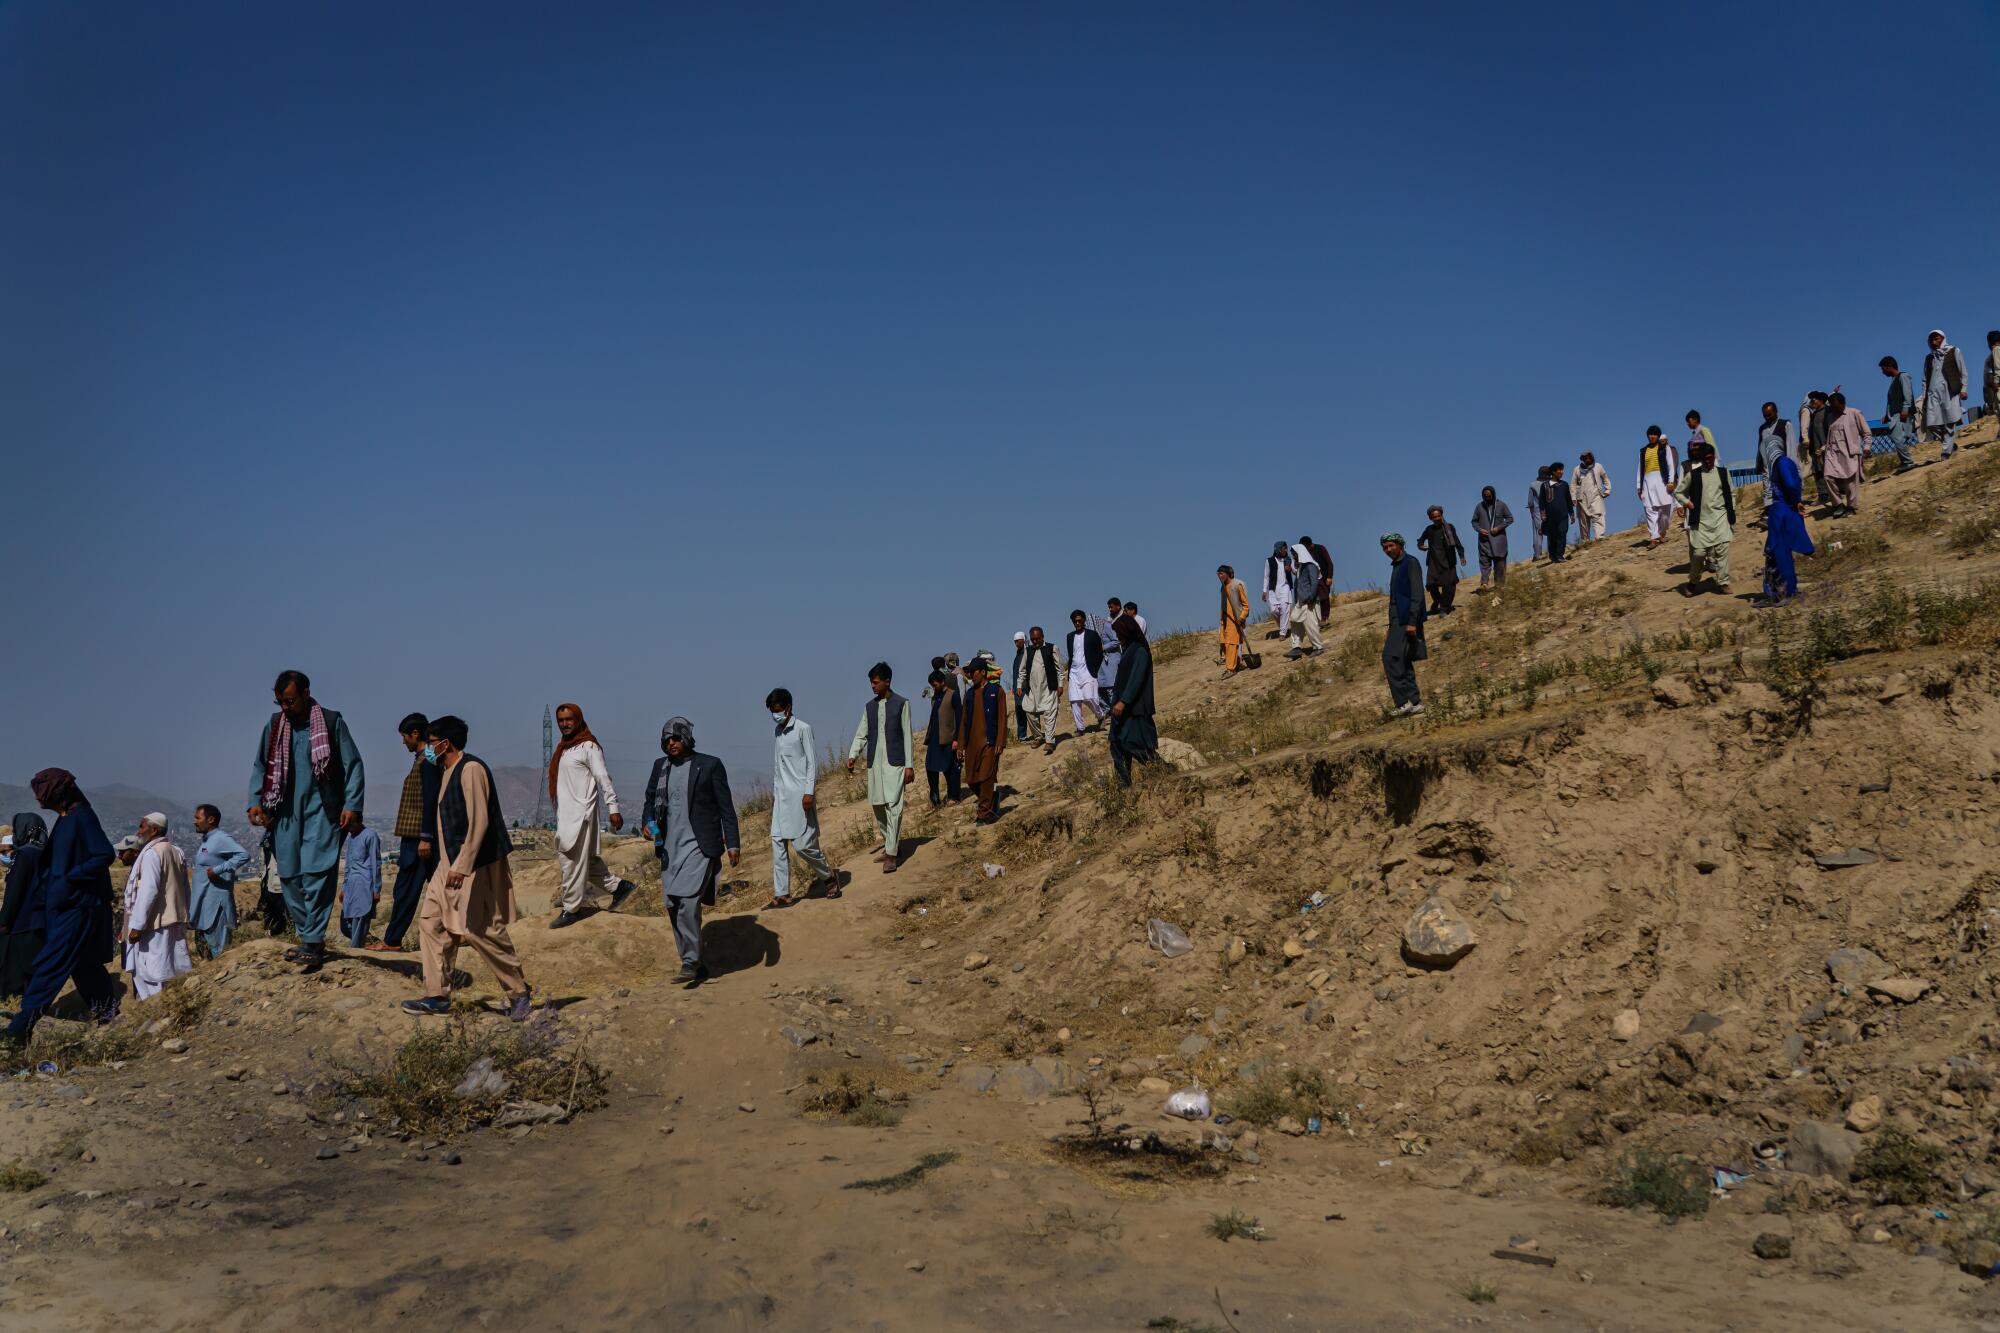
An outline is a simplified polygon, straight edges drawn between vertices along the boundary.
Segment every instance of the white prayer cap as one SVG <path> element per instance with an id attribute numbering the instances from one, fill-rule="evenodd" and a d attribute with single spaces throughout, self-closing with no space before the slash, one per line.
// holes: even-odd
<path id="1" fill-rule="evenodd" d="M 144 816 L 142 821 L 162 833 L 168 831 L 169 825 L 167 816 L 160 812 L 151 812 Z"/>
<path id="2" fill-rule="evenodd" d="M 1014 641 L 1024 641 L 1027 637 L 1026 631 L 1016 631 L 1012 637 Z"/>
<path id="3" fill-rule="evenodd" d="M 13 831 L 11 825 L 0 826 L 0 847 L 12 847 L 14 843 Z"/>
<path id="4" fill-rule="evenodd" d="M 140 844 L 135 835 L 124 835 L 114 845 L 114 852 L 136 851 Z"/>

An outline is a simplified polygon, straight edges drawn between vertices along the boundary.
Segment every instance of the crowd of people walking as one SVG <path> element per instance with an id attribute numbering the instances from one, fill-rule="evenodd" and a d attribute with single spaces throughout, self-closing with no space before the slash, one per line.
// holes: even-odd
<path id="1" fill-rule="evenodd" d="M 365 824 L 365 768 L 344 716 L 319 704 L 304 673 L 288 669 L 273 682 L 274 709 L 257 737 L 247 792 L 246 820 L 263 834 L 258 912 L 304 975 L 323 968 L 335 903 L 342 937 L 354 949 L 398 952 L 416 925 L 425 993 L 402 1003 L 411 1014 L 448 1013 L 460 949 L 472 948 L 496 976 L 509 1017 L 526 1018 L 534 999 L 508 928 L 519 916 L 509 861 L 514 848 L 490 767 L 467 750 L 469 726 L 456 716 L 405 715 L 397 731 L 411 759 L 391 833 L 398 843 L 386 930 L 371 941 L 385 864 L 380 835 Z M 39 807 L 0 830 L 0 998 L 19 997 L 6 1037 L 23 1042 L 69 984 L 86 1014 L 108 1019 L 124 992 L 106 968 L 116 958 L 142 1000 L 194 965 L 191 943 L 212 957 L 229 949 L 252 853 L 222 829 L 218 806 L 198 806 L 192 859 L 169 838 L 170 816 L 152 811 L 114 845 L 70 772 L 48 767 L 30 784 Z M 1073 610 L 1059 651 L 1040 625 L 1017 633 L 1009 670 L 990 651 L 932 659 L 921 755 L 933 807 L 958 804 L 969 790 L 981 825 L 1000 818 L 1000 765 L 1010 739 L 1054 753 L 1064 703 L 1076 738 L 1104 730 L 1114 781 L 1130 785 L 1133 766 L 1157 759 L 1152 650 L 1137 604 L 1112 597 L 1100 616 Z M 1840 389 L 1808 392 L 1795 419 L 1763 403 L 1753 470 L 1764 479 L 1764 606 L 1797 596 L 1796 556 L 1815 551 L 1804 520 L 1808 474 L 1825 518 L 1857 513 L 1874 431 Z M 740 862 L 738 817 L 723 761 L 696 749 L 693 722 L 679 715 L 666 722 L 645 792 L 643 826 L 653 843 L 685 984 L 705 981 L 700 911 L 714 902 L 721 864 Z M 1393 713 L 1409 718 L 1424 711 L 1415 665 L 1427 659 L 1426 619 L 1454 613 L 1460 575 L 1477 556 L 1480 592 L 1505 588 L 1514 512 L 1488 485 L 1470 513 L 1471 549 L 1439 504 L 1430 506 L 1413 555 L 1399 531 L 1380 535 L 1388 567 L 1383 667 Z M 1634 482 L 1648 549 L 1658 548 L 1677 515 L 1689 549 L 1684 593 L 1729 592 L 1738 506 L 1712 432 L 1691 409 L 1684 459 L 1656 424 L 1639 448 Z M 549 927 L 562 930 L 598 910 L 618 911 L 637 887 L 606 869 L 599 832 L 625 823 L 601 745 L 573 702 L 555 712 L 562 739 L 547 769 L 560 880 Z M 815 735 L 782 687 L 764 698 L 774 728 L 771 911 L 815 895 L 839 898 L 844 878 L 820 846 Z M 902 814 L 920 755 L 910 701 L 895 692 L 892 666 L 878 661 L 844 762 L 864 765 L 881 872 L 895 874 L 903 859 Z M 1916 465 L 1912 447 L 1921 437 L 1953 457 L 1971 388 L 1963 352 L 1933 329 L 1919 380 L 1886 355 L 1885 431 L 1900 473 Z M 1320 656 L 1333 602 L 1333 559 L 1321 543 L 1276 540 L 1259 573 L 1260 598 L 1292 660 Z M 1540 466 L 1526 501 L 1534 557 L 1555 564 L 1604 535 L 1610 473 L 1586 450 L 1570 475 L 1561 461 Z M 1219 656 L 1226 677 L 1257 667 L 1247 583 L 1220 564 Z M 1985 410 L 2000 415 L 2000 330 L 1987 334 Z M 813 872 L 804 893 L 792 892 L 793 854 Z M 128 867 L 123 894 L 113 894 L 112 862 Z"/>

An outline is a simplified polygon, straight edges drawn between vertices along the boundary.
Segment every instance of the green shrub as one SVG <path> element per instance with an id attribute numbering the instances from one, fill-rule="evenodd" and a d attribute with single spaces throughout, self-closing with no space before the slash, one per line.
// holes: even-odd
<path id="1" fill-rule="evenodd" d="M 445 1134 L 490 1122 L 508 1101 L 532 1101 L 576 1111 L 595 1109 L 605 1103 L 605 1074 L 580 1049 L 571 1050 L 552 1013 L 525 1024 L 491 1021 L 474 1024 L 461 1018 L 418 1030 L 382 1061 L 370 1059 L 365 1049 L 356 1063 L 336 1065 L 303 1081 L 308 1095 L 325 1107 L 364 1101 L 392 1128 L 417 1134 Z M 460 1096 L 456 1091 L 482 1059 L 505 1081 L 502 1091 Z"/>
<path id="2" fill-rule="evenodd" d="M 1207 1233 L 1225 1242 L 1238 1237 L 1258 1242 L 1265 1240 L 1269 1237 L 1257 1218 L 1246 1217 L 1234 1209 L 1226 1213 L 1214 1215 L 1206 1227 Z"/>
<path id="3" fill-rule="evenodd" d="M 1909 1205 L 1927 1202 L 1937 1188 L 1937 1173 L 1944 1160 L 1944 1149 L 1920 1140 L 1893 1126 L 1883 1128 L 1855 1159 L 1854 1174 L 1856 1180 L 1872 1186 L 1878 1202 Z"/>
<path id="4" fill-rule="evenodd" d="M 0 1167 L 0 1192 L 19 1193 L 29 1192 L 46 1183 L 47 1177 L 40 1172 L 20 1162 L 16 1161 Z"/>
<path id="5" fill-rule="evenodd" d="M 1606 1204 L 1635 1210 L 1650 1209 L 1671 1223 L 1683 1217 L 1703 1217 L 1710 1203 L 1708 1172 L 1691 1158 L 1640 1146 L 1620 1156 L 1599 1198 Z"/>
<path id="6" fill-rule="evenodd" d="M 1296 1067 L 1284 1070 L 1268 1070 L 1252 1084 L 1236 1093 L 1229 1103 L 1229 1113 L 1249 1123 L 1268 1126 L 1288 1115 L 1304 1124 L 1314 1117 L 1346 1123 L 1348 1113 L 1333 1095 L 1323 1074 L 1313 1069 Z"/>

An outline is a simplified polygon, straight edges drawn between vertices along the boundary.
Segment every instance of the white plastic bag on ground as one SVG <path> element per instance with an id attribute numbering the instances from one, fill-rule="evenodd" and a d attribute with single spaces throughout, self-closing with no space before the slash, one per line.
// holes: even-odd
<path id="1" fill-rule="evenodd" d="M 1164 1107 L 1167 1114 L 1191 1120 L 1205 1120 L 1209 1118 L 1212 1108 L 1209 1093 L 1197 1085 L 1171 1093 Z"/>
<path id="2" fill-rule="evenodd" d="M 982 867 L 983 872 L 987 878 L 995 878 L 1004 874 L 1004 866 L 992 863 L 984 863 Z"/>
<path id="3" fill-rule="evenodd" d="M 1159 918 L 1152 918 L 1148 924 L 1148 938 L 1150 943 L 1168 958 L 1178 957 L 1189 952 L 1193 947 L 1187 935 L 1178 927 Z"/>

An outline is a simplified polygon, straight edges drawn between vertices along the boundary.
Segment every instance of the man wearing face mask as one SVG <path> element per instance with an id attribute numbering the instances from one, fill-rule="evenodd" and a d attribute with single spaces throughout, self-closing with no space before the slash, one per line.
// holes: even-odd
<path id="1" fill-rule="evenodd" d="M 301 975 L 319 972 L 325 961 L 324 940 L 335 894 L 335 879 L 344 835 L 361 829 L 365 781 L 361 757 L 341 716 L 317 703 L 306 674 L 290 669 L 280 674 L 272 688 L 277 708 L 261 734 L 251 770 L 247 816 L 252 825 L 269 830 L 287 911 L 300 943 L 284 952 L 285 959 L 302 963 Z"/>
<path id="2" fill-rule="evenodd" d="M 696 751 L 691 721 L 677 715 L 664 725 L 660 744 L 665 757 L 655 763 L 646 789 L 644 819 L 661 863 L 663 901 L 673 922 L 681 967 L 676 979 L 692 988 L 710 976 L 701 956 L 701 907 L 715 904 L 720 861 L 725 852 L 732 867 L 740 862 L 740 844 L 736 814 L 725 767 L 719 758 Z"/>
<path id="3" fill-rule="evenodd" d="M 795 852 L 815 874 L 806 896 L 824 885 L 826 898 L 841 897 L 838 874 L 821 850 L 815 800 L 818 759 L 811 726 L 794 716 L 791 692 L 781 687 L 771 691 L 765 700 L 775 728 L 772 788 L 773 801 L 770 830 L 774 894 L 765 909 L 778 910 L 791 906 L 796 900 L 790 893 L 790 852 Z"/>

